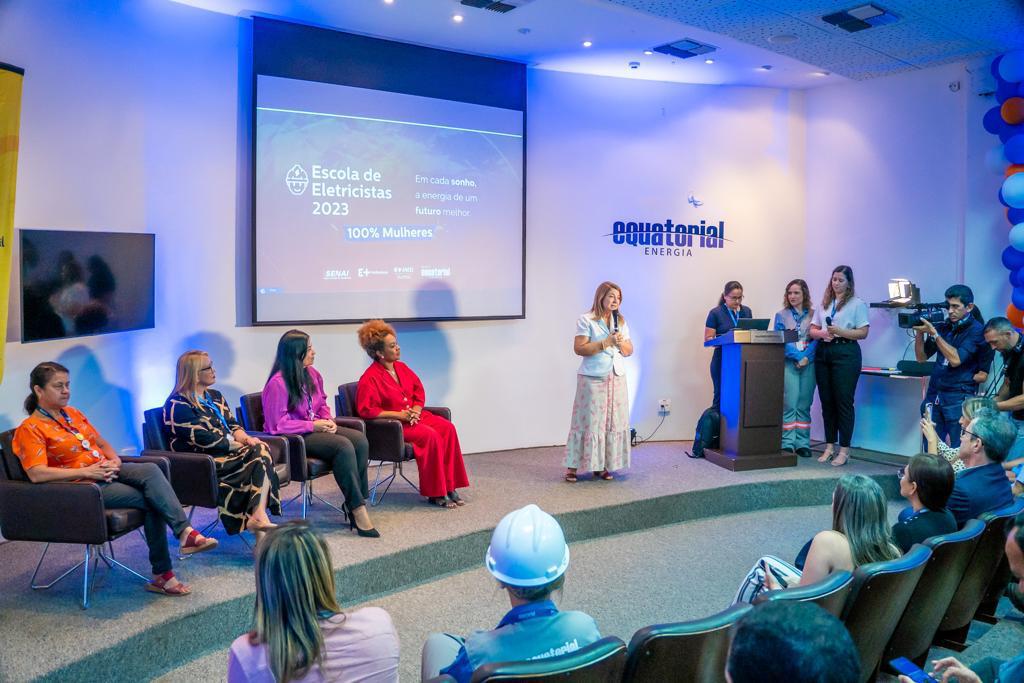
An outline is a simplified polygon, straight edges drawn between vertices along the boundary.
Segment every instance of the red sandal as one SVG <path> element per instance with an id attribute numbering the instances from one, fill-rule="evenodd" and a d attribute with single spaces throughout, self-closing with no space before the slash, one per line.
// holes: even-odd
<path id="1" fill-rule="evenodd" d="M 163 595 L 177 597 L 190 594 L 191 590 L 190 587 L 179 580 L 178 583 L 172 586 L 166 586 L 170 580 L 175 578 L 174 572 L 169 570 L 145 585 L 146 591 L 157 593 Z"/>
<path id="2" fill-rule="evenodd" d="M 606 470 L 596 471 L 595 470 L 594 475 L 595 479 L 600 479 L 609 481 L 614 479 L 614 476 L 610 472 Z"/>
<path id="3" fill-rule="evenodd" d="M 179 551 L 181 555 L 189 555 L 211 550 L 217 547 L 218 543 L 216 539 L 203 536 L 193 528 L 188 534 L 184 542 L 180 544 Z"/>

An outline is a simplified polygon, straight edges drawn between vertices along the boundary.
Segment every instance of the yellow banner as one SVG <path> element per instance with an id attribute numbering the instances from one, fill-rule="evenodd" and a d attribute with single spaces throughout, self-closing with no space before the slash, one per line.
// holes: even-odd
<path id="1" fill-rule="evenodd" d="M 3 375 L 11 277 L 15 191 L 16 180 L 23 70 L 0 62 L 0 336 L 0 380 Z"/>

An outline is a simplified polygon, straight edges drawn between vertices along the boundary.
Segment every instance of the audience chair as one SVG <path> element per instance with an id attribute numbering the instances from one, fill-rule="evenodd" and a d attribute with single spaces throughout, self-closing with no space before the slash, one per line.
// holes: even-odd
<path id="1" fill-rule="evenodd" d="M 347 512 L 314 493 L 313 480 L 332 474 L 331 466 L 326 461 L 306 456 L 305 443 L 300 435 L 288 434 L 277 437 L 285 440 L 287 460 L 290 468 L 289 481 L 301 482 L 299 494 L 282 505 L 288 505 L 301 497 L 301 518 L 306 519 L 308 508 L 315 500 L 340 513 L 347 519 Z M 264 417 L 261 393 L 252 393 L 241 396 L 241 404 L 238 410 L 238 418 L 246 432 L 262 439 L 272 436 L 264 432 Z M 335 418 L 335 422 L 340 426 L 356 429 L 365 432 L 362 422 L 357 420 Z"/>
<path id="2" fill-rule="evenodd" d="M 752 603 L 756 605 L 769 601 L 782 600 L 791 600 L 814 603 L 840 619 L 849 595 L 853 587 L 853 574 L 847 571 L 836 571 L 817 582 L 804 586 L 798 586 L 761 593 Z"/>
<path id="3" fill-rule="evenodd" d="M 626 659 L 626 644 L 620 639 L 610 635 L 572 653 L 555 657 L 525 661 L 488 663 L 475 670 L 470 683 L 493 683 L 502 682 L 515 683 L 548 682 L 556 680 L 560 683 L 595 683 L 618 682 L 621 678 Z"/>
<path id="4" fill-rule="evenodd" d="M 1024 499 L 1019 499 L 1010 505 L 999 510 L 982 514 L 979 518 L 985 526 L 970 561 L 942 619 L 933 644 L 960 652 L 966 648 L 967 636 L 971 622 L 983 601 L 1005 555 L 1005 542 L 1006 526 L 1024 507 Z"/>
<path id="5" fill-rule="evenodd" d="M 403 463 L 414 460 L 415 458 L 412 446 L 404 441 L 403 424 L 398 419 L 384 418 L 364 419 L 370 450 L 369 460 L 378 462 L 375 481 L 371 488 L 370 503 L 376 506 L 384 497 L 397 475 L 401 477 L 418 492 L 418 486 L 407 477 L 403 470 Z M 339 385 L 335 399 L 337 415 L 356 418 L 356 397 L 358 382 Z M 434 407 L 427 406 L 423 409 L 451 421 L 451 410 L 446 407 Z M 392 463 L 392 473 L 381 481 L 381 471 L 385 463 Z M 379 486 L 385 487 L 378 497 Z"/>
<path id="6" fill-rule="evenodd" d="M 101 559 L 110 570 L 121 569 L 147 583 L 148 578 L 116 560 L 112 541 L 143 526 L 145 517 L 141 510 L 126 508 L 106 508 L 98 485 L 88 482 L 62 482 L 32 483 L 12 450 L 14 430 L 0 434 L 0 527 L 8 540 L 38 542 L 46 544 L 30 580 L 30 587 L 35 590 L 49 589 L 83 566 L 81 609 L 88 609 L 98 563 Z M 84 546 L 84 558 L 48 583 L 37 583 L 37 578 L 50 546 L 55 543 L 80 544 Z M 132 462 L 153 462 L 169 477 L 169 463 L 164 457 L 145 456 L 126 458 Z"/>
<path id="7" fill-rule="evenodd" d="M 861 660 L 861 682 L 875 680 L 884 651 L 924 571 L 932 551 L 924 545 L 916 544 L 903 557 L 888 561 L 869 563 L 856 568 L 853 574 L 853 587 L 842 618 L 859 652 Z"/>
<path id="8" fill-rule="evenodd" d="M 182 506 L 189 507 L 189 521 L 197 507 L 217 509 L 219 484 L 213 456 L 202 453 L 171 451 L 169 446 L 171 435 L 163 420 L 163 408 L 155 408 L 144 411 L 143 437 L 146 454 L 163 456 L 170 462 L 170 482 Z M 260 435 L 269 447 L 281 489 L 290 482 L 287 445 L 283 438 L 267 435 Z M 205 536 L 219 524 L 218 516 L 199 532 Z M 241 535 L 242 541 L 249 545 L 245 537 Z"/>
<path id="9" fill-rule="evenodd" d="M 693 621 L 647 626 L 636 632 L 630 641 L 623 679 L 624 683 L 641 683 L 647 681 L 685 681 L 693 683 L 722 683 L 729 649 L 731 627 L 753 607 L 746 604 L 737 604 L 718 614 Z"/>
<path id="10" fill-rule="evenodd" d="M 882 665 L 891 674 L 887 662 L 899 657 L 906 657 L 924 668 L 930 646 L 985 528 L 984 522 L 973 518 L 959 531 L 926 539 L 923 544 L 932 550 L 932 554 L 899 622 L 886 648 L 886 652 L 882 659 Z"/>

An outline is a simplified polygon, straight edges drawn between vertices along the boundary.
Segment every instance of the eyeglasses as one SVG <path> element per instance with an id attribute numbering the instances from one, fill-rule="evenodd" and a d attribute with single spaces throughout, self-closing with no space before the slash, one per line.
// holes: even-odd
<path id="1" fill-rule="evenodd" d="M 906 477 L 908 468 L 905 466 L 899 468 L 897 475 L 900 480 L 904 479 Z"/>
<path id="2" fill-rule="evenodd" d="M 961 428 L 961 432 L 960 434 L 962 439 L 965 435 L 970 435 L 971 437 L 980 441 L 983 440 L 979 436 L 970 431 L 965 428 Z"/>
<path id="3" fill-rule="evenodd" d="M 727 300 L 737 301 L 741 301 L 744 299 L 743 295 L 739 295 L 737 296 L 733 295 L 729 295 L 724 298 Z"/>
<path id="4" fill-rule="evenodd" d="M 212 365 L 202 368 L 200 368 L 199 372 L 202 372 L 214 370 Z"/>

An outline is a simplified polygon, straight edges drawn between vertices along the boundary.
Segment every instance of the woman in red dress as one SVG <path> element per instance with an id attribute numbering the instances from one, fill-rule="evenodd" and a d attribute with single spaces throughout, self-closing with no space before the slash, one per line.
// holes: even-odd
<path id="1" fill-rule="evenodd" d="M 360 344 L 373 361 L 359 380 L 356 401 L 357 414 L 363 418 L 390 418 L 402 421 L 405 440 L 412 444 L 419 472 L 420 491 L 430 503 L 446 509 L 466 504 L 456 491 L 469 485 L 456 429 L 450 421 L 424 410 L 425 392 L 419 377 L 405 364 L 400 361 L 400 348 L 393 328 L 382 320 L 370 320 L 357 331 Z"/>

